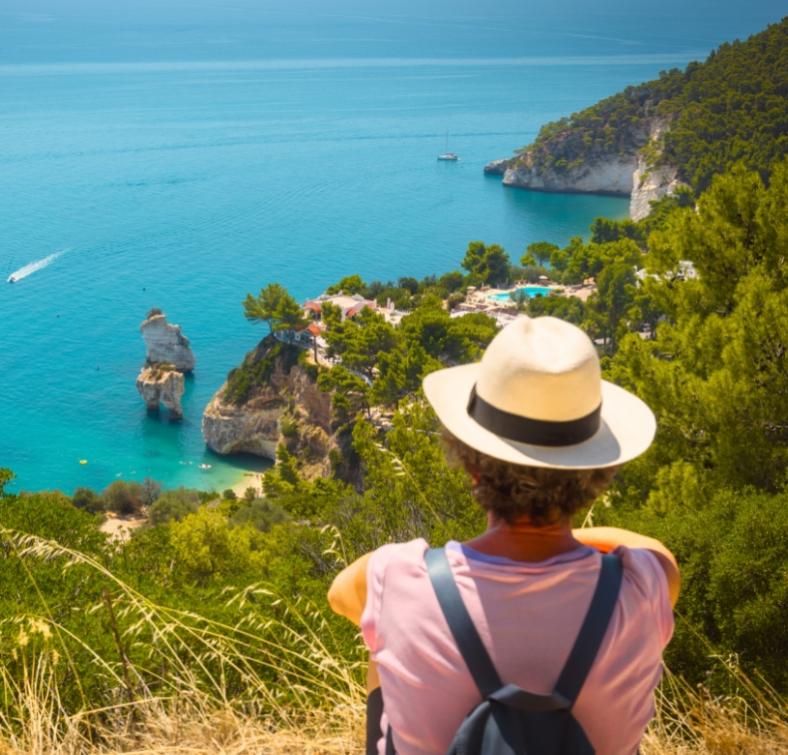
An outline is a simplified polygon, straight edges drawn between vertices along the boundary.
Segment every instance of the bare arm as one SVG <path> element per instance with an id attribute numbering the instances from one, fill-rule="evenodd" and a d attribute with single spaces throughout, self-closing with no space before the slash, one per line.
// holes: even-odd
<path id="1" fill-rule="evenodd" d="M 603 552 L 609 552 L 622 545 L 631 548 L 637 548 L 649 550 L 656 556 L 666 575 L 671 603 L 674 607 L 680 593 L 680 573 L 675 557 L 660 541 L 628 530 L 612 527 L 590 527 L 573 530 L 573 535 L 576 540 Z"/>
<path id="2" fill-rule="evenodd" d="M 366 554 L 351 564 L 336 576 L 328 592 L 328 601 L 333 611 L 345 617 L 358 626 L 366 603 L 366 572 L 370 554 Z M 367 680 L 367 692 L 369 693 L 380 686 L 376 663 L 370 659 L 368 667 Z"/>
<path id="3" fill-rule="evenodd" d="M 366 603 L 367 582 L 366 577 L 367 566 L 371 552 L 361 557 L 341 571 L 335 578 L 328 592 L 328 602 L 334 612 L 345 617 L 358 626 Z"/>

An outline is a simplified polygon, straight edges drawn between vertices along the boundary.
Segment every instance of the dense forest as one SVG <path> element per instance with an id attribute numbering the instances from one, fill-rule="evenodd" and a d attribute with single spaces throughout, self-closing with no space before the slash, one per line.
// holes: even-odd
<path id="1" fill-rule="evenodd" d="M 714 176 L 739 162 L 768 180 L 770 165 L 788 151 L 788 18 L 745 40 L 723 44 L 702 63 L 692 63 L 683 71 L 673 69 L 662 73 L 659 78 L 625 90 L 575 114 L 543 126 L 533 144 L 523 148 L 537 169 L 571 170 L 587 162 L 617 154 L 630 154 L 647 146 L 650 165 L 665 163 L 678 167 L 678 177 L 698 194 L 706 189 Z M 649 145 L 649 132 L 655 116 L 665 121 L 668 125 L 659 143 Z"/>

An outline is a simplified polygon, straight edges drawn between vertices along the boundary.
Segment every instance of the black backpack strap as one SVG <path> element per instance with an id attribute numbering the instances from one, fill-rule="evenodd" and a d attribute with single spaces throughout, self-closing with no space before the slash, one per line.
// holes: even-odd
<path id="1" fill-rule="evenodd" d="M 620 557 L 613 554 L 602 555 L 602 564 L 596 587 L 586 615 L 573 647 L 556 684 L 555 691 L 574 704 L 594 661 L 603 640 L 618 598 L 622 577 L 622 566 Z"/>
<path id="2" fill-rule="evenodd" d="M 444 548 L 428 549 L 425 556 L 429 576 L 441 609 L 453 636 L 456 644 L 483 698 L 486 698 L 504 686 L 474 625 L 457 587 Z"/>

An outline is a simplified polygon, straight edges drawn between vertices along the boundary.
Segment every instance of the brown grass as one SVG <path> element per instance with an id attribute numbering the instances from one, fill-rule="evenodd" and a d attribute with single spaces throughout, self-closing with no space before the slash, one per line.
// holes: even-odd
<path id="1" fill-rule="evenodd" d="M 265 716 L 258 710 L 241 709 L 229 703 L 222 704 L 195 689 L 166 700 L 151 698 L 140 700 L 131 706 L 120 704 L 111 710 L 92 711 L 73 716 L 64 716 L 45 658 L 18 689 L 21 719 L 0 722 L 0 755 L 100 755 L 158 753 L 165 755 L 347 755 L 363 753 L 364 706 L 357 688 L 352 695 L 337 694 L 331 708 L 294 711 L 286 722 L 278 710 Z M 641 755 L 776 755 L 788 752 L 788 728 L 785 708 L 780 698 L 763 683 L 755 687 L 750 679 L 742 678 L 748 697 L 714 697 L 701 690 L 695 690 L 668 673 L 656 697 L 657 713 L 642 742 Z M 105 723 L 92 730 L 93 742 L 86 738 L 84 721 L 103 713 Z M 740 671 L 726 666 L 731 673 L 742 676 Z"/>
<path id="2" fill-rule="evenodd" d="M 197 700 L 186 698 L 173 702 L 149 701 L 137 705 L 137 723 L 130 731 L 122 724 L 102 731 L 100 743 L 90 744 L 80 733 L 77 720 L 56 732 L 44 723 L 39 710 L 31 709 L 30 725 L 23 735 L 0 741 L 0 755 L 140 755 L 144 754 L 179 755 L 354 755 L 363 753 L 364 709 L 361 703 L 328 711 L 316 710 L 306 714 L 298 726 L 283 727 L 280 723 L 240 712 L 229 706 L 221 708 L 201 705 Z M 697 695 L 694 700 L 682 700 L 683 711 L 678 716 L 675 704 L 660 703 L 657 715 L 642 743 L 641 755 L 776 755 L 788 752 L 788 729 L 783 721 L 756 720 L 741 702 L 720 700 Z"/>
<path id="3" fill-rule="evenodd" d="M 87 704 L 75 715 L 62 703 L 59 686 L 64 665 L 77 674 L 68 649 L 81 641 L 50 621 L 45 609 L 39 617 L 2 617 L 19 629 L 17 644 L 0 655 L 0 755 L 96 755 L 158 753 L 169 755 L 278 755 L 313 754 L 340 755 L 363 752 L 364 708 L 360 664 L 343 661 L 327 642 L 331 633 L 319 614 L 296 602 L 288 603 L 282 618 L 261 620 L 246 604 L 252 594 L 259 601 L 269 598 L 281 607 L 286 600 L 257 585 L 228 593 L 227 603 L 237 610 L 239 622 L 231 628 L 201 616 L 155 605 L 88 557 L 39 538 L 1 530 L 2 542 L 22 561 L 35 558 L 59 559 L 96 568 L 114 585 L 116 606 L 99 604 L 94 610 L 107 610 L 120 646 L 142 636 L 160 672 L 159 696 L 152 695 L 145 683 L 146 671 L 126 659 L 93 657 L 119 692 L 113 704 L 94 710 Z M 717 659 L 740 694 L 720 698 L 667 673 L 656 696 L 657 713 L 642 743 L 642 755 L 763 755 L 788 752 L 788 717 L 783 699 L 761 679 L 745 676 L 731 659 Z M 243 701 L 229 699 L 222 681 L 225 670 L 235 672 L 249 693 Z M 192 670 L 210 667 L 220 673 L 203 675 L 199 682 Z M 123 613 L 125 630 L 115 623 L 115 612 Z M 277 686 L 270 683 L 272 667 L 277 671 Z"/>

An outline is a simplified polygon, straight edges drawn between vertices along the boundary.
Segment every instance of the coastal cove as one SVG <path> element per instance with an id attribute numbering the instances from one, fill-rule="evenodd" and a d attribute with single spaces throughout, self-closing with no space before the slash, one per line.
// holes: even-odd
<path id="1" fill-rule="evenodd" d="M 200 431 L 201 413 L 228 373 L 264 334 L 264 328 L 244 321 L 241 299 L 275 279 L 303 302 L 347 274 L 360 273 L 366 280 L 428 275 L 458 268 L 469 239 L 501 244 L 516 259 L 530 242 L 545 239 L 561 245 L 574 235 L 586 235 L 594 217 L 625 218 L 629 200 L 615 197 L 534 193 L 502 188 L 499 178 L 481 174 L 486 162 L 532 140 L 542 124 L 590 104 L 611 93 L 705 54 L 712 43 L 691 40 L 659 50 L 650 38 L 645 55 L 590 56 L 587 43 L 578 38 L 576 54 L 553 58 L 357 58 L 346 64 L 302 58 L 278 63 L 86 66 L 51 63 L 0 66 L 7 108 L 0 126 L 3 245 L 0 249 L 0 271 L 4 278 L 28 264 L 62 252 L 45 267 L 0 290 L 0 464 L 15 470 L 14 490 L 103 488 L 115 480 L 151 477 L 166 485 L 220 490 L 238 483 L 244 470 L 263 470 L 268 462 L 252 457 L 223 458 L 207 450 Z M 186 376 L 182 423 L 148 416 L 133 383 L 145 357 L 139 326 L 150 307 L 161 307 L 189 336 L 198 362 L 193 375 Z M 458 163 L 436 162 L 448 129 Z"/>
<path id="2" fill-rule="evenodd" d="M 294 0 L 284 9 L 262 0 L 117 0 L 5 0 L 0 12 L 0 535 L 0 755 L 361 753 L 376 749 L 376 700 L 384 700 L 398 753 L 499 749 L 498 713 L 505 714 L 518 751 L 572 749 L 664 755 L 788 754 L 788 670 L 782 638 L 788 621 L 788 256 L 788 17 L 776 1 L 705 3 L 560 0 L 547 6 L 515 0 Z M 497 709 L 492 712 L 467 673 L 484 649 L 455 648 L 422 565 L 445 551 L 482 638 L 524 690 L 566 689 L 564 648 L 585 646 L 592 667 L 571 714 Z M 491 561 L 507 563 L 503 581 L 486 579 Z M 593 633 L 578 611 L 587 596 Z"/>
<path id="3" fill-rule="evenodd" d="M 349 272 L 380 278 L 439 273 L 458 267 L 468 240 L 477 236 L 503 244 L 517 255 L 532 239 L 549 238 L 563 241 L 586 230 L 596 215 L 625 216 L 627 201 L 608 197 L 542 195 L 503 190 L 497 180 L 481 175 L 485 160 L 532 136 L 542 119 L 519 109 L 501 115 L 492 134 L 482 112 L 461 112 L 456 137 L 464 155 L 458 164 L 435 163 L 444 116 L 427 109 L 386 116 L 354 113 L 305 119 L 302 109 L 282 120 L 265 114 L 264 102 L 248 114 L 247 102 L 261 82 L 238 74 L 230 87 L 217 76 L 178 74 L 173 76 L 35 79 L 33 92 L 43 99 L 63 92 L 57 129 L 29 114 L 5 127 L 4 142 L 18 145 L 4 159 L 2 220 L 5 234 L 2 263 L 4 275 L 66 246 L 71 248 L 45 268 L 0 291 L 3 349 L 0 359 L 0 460 L 16 472 L 15 489 L 104 487 L 116 479 L 156 478 L 166 485 L 222 489 L 234 484 L 251 459 L 225 459 L 206 450 L 200 431 L 201 412 L 228 373 L 264 333 L 243 319 L 241 299 L 274 279 L 305 300 Z M 186 380 L 183 422 L 174 425 L 147 415 L 133 384 L 145 355 L 138 326 L 152 306 L 160 307 L 189 334 L 198 363 L 193 375 Z M 113 98 L 109 90 L 131 91 L 136 109 L 130 117 L 125 102 L 116 102 L 115 124 L 106 129 L 72 103 L 89 96 Z M 282 98 L 294 83 L 293 103 L 315 97 L 319 83 L 294 72 L 288 81 L 268 85 Z M 17 91 L 17 108 L 29 110 L 28 78 L 3 79 Z M 208 113 L 199 112 L 203 99 L 219 92 L 232 99 Z M 457 82 L 442 83 L 447 111 L 458 101 Z M 32 120 L 42 132 L 34 139 L 21 136 Z M 345 91 L 360 84 L 352 75 L 335 84 Z M 157 90 L 151 113 L 150 93 L 133 95 L 142 84 Z M 410 87 L 398 71 L 391 75 L 391 87 Z M 556 102 L 544 118 L 558 116 L 565 103 Z M 180 103 L 166 100 L 181 85 Z M 597 82 L 599 93 L 620 83 Z M 49 148 L 58 154 L 45 161 L 40 151 Z M 594 98 L 577 91 L 578 104 Z M 368 89 L 360 99 L 375 99 Z"/>

